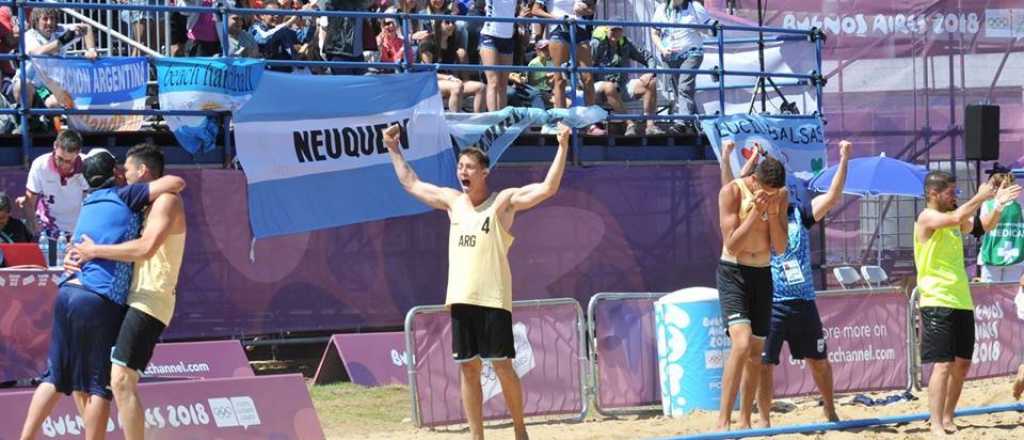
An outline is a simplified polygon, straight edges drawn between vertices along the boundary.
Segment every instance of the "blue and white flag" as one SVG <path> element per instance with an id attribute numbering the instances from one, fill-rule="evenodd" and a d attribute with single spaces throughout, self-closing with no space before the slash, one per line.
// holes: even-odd
<path id="1" fill-rule="evenodd" d="M 166 110 L 181 110 L 236 111 L 248 101 L 259 83 L 264 70 L 264 63 L 260 60 L 240 58 L 158 58 L 154 60 L 157 69 L 160 108 Z M 165 116 L 166 122 L 183 148 L 194 154 L 214 149 L 217 134 L 219 129 L 216 118 L 207 116 Z"/>
<path id="2" fill-rule="evenodd" d="M 431 209 L 408 194 L 399 183 L 381 132 L 393 123 L 404 126 L 401 146 L 404 156 L 421 180 L 441 186 L 458 187 L 455 153 L 444 117 L 441 98 L 435 73 L 363 76 L 300 76 L 266 71 L 252 98 L 235 116 L 238 157 L 244 169 L 248 184 L 250 220 L 254 237 L 259 238 L 302 232 L 424 212 Z"/>
<path id="3" fill-rule="evenodd" d="M 544 110 L 536 108 L 528 108 L 508 107 L 500 111 L 477 114 L 448 114 L 447 118 L 451 133 L 460 149 L 476 147 L 488 154 L 492 169 L 496 164 L 501 156 L 526 128 L 532 125 L 552 124 L 560 122 L 572 127 L 581 128 L 605 120 L 609 114 L 599 106 L 590 107 L 575 107 L 568 109 L 558 109 Z"/>
<path id="4" fill-rule="evenodd" d="M 740 170 L 753 152 L 753 143 L 756 142 L 766 149 L 768 154 L 782 162 L 788 172 L 801 179 L 808 180 L 825 168 L 826 160 L 825 138 L 821 119 L 817 117 L 797 118 L 782 118 L 745 114 L 737 114 L 702 121 L 702 127 L 718 159 L 722 161 L 721 152 L 721 142 L 727 139 L 733 140 L 737 146 L 732 158 L 732 170 Z"/>
<path id="5" fill-rule="evenodd" d="M 64 108 L 73 109 L 99 109 L 140 110 L 146 107 L 146 87 L 149 73 L 146 59 L 141 57 L 101 58 L 94 61 L 82 59 L 69 59 L 46 57 L 32 57 L 32 73 L 37 81 L 41 81 Z M 79 115 L 70 115 L 68 120 L 70 127 L 84 132 L 105 131 L 135 131 L 139 129 L 143 120 L 141 115 Z"/>

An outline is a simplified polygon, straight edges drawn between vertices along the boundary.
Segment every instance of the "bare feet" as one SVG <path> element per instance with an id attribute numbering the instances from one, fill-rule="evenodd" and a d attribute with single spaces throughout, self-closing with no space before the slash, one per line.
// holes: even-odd
<path id="1" fill-rule="evenodd" d="M 1019 368 L 1016 378 L 1013 385 L 1013 396 L 1015 400 L 1019 400 L 1021 396 L 1024 391 L 1024 363 Z"/>
<path id="2" fill-rule="evenodd" d="M 956 433 L 958 432 L 958 428 L 956 424 L 954 423 L 952 419 L 948 419 L 950 420 L 944 420 L 943 423 L 943 428 L 947 433 L 952 434 Z"/>
<path id="3" fill-rule="evenodd" d="M 930 427 L 930 432 L 932 435 L 932 437 L 945 437 L 949 435 L 940 422 L 929 421 Z"/>
<path id="4" fill-rule="evenodd" d="M 529 440 L 529 436 L 525 430 L 521 431 L 521 432 L 517 431 L 515 434 L 515 440 Z"/>
<path id="5" fill-rule="evenodd" d="M 827 408 L 825 409 L 824 410 L 826 419 L 830 422 L 838 422 L 841 420 L 840 419 L 834 409 L 835 408 Z"/>

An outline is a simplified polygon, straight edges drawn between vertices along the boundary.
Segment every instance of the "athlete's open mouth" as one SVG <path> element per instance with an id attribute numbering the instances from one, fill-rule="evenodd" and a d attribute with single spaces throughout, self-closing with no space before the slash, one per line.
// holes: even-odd
<path id="1" fill-rule="evenodd" d="M 470 181 L 467 179 L 462 179 L 461 182 L 462 186 L 466 187 L 470 186 Z"/>

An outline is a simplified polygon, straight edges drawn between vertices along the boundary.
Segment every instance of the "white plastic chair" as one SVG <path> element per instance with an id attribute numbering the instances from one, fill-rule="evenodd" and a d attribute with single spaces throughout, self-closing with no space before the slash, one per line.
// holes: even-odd
<path id="1" fill-rule="evenodd" d="M 874 265 L 869 265 L 860 267 L 860 274 L 869 288 L 879 287 L 889 279 L 885 271 L 882 267 Z"/>
<path id="2" fill-rule="evenodd" d="M 843 289 L 848 289 L 862 279 L 860 275 L 852 266 L 842 266 L 833 268 L 833 274 Z"/>

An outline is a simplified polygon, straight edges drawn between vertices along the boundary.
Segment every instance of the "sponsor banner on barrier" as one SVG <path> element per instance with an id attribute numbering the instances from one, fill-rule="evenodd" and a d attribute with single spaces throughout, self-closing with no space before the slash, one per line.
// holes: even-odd
<path id="1" fill-rule="evenodd" d="M 229 440 L 268 439 L 324 439 L 324 434 L 301 374 L 239 378 L 171 381 L 140 384 L 139 390 L 145 416 L 146 438 L 153 440 L 213 439 Z M 70 397 L 62 397 L 56 407 L 43 422 L 41 439 L 73 439 L 84 438 L 84 423 Z M 18 410 L 0 411 L 0 439 L 17 439 L 32 395 L 32 390 L 0 392 L 0 407 Z M 116 405 L 112 405 L 107 425 L 107 439 L 123 439 L 123 432 L 118 422 Z"/>
<path id="2" fill-rule="evenodd" d="M 205 378 L 249 377 L 254 375 L 244 351 L 239 341 L 233 340 L 219 341 L 193 342 L 183 343 L 161 343 L 156 346 L 150 363 L 144 373 L 145 376 L 161 376 Z"/>
<path id="3" fill-rule="evenodd" d="M 255 239 L 308 231 L 425 212 L 431 208 L 415 199 L 402 188 L 383 141 L 382 132 L 394 123 L 402 125 L 401 148 L 405 158 L 423 181 L 454 188 L 458 186 L 455 168 L 455 154 L 445 120 L 435 74 L 429 72 L 399 75 L 352 76 L 315 76 L 303 78 L 304 87 L 295 87 L 295 75 L 270 72 L 264 74 L 259 89 L 235 117 L 238 157 L 244 169 L 248 185 L 250 222 Z"/>
<path id="4" fill-rule="evenodd" d="M 0 382 L 37 377 L 44 371 L 53 317 L 53 302 L 56 295 L 60 272 L 37 270 L 0 270 Z"/>
<path id="5" fill-rule="evenodd" d="M 1024 322 L 1018 314 L 1017 303 L 1018 284 L 972 284 L 971 289 L 974 304 L 975 334 L 975 342 L 972 362 L 967 376 L 968 380 L 981 379 L 1015 374 L 1024 360 Z M 932 364 L 924 364 L 922 371 L 922 385 L 927 385 L 931 376 Z"/>
<path id="6" fill-rule="evenodd" d="M 145 57 L 106 57 L 93 60 L 44 57 L 31 57 L 32 69 L 36 78 L 41 81 L 63 108 L 84 110 L 95 109 L 137 110 L 146 109 L 146 90 L 149 77 L 149 67 Z M 68 115 L 68 123 L 73 128 L 82 132 L 136 131 L 141 127 L 143 115 Z"/>
<path id="7" fill-rule="evenodd" d="M 835 392 L 846 392 L 897 389 L 905 388 L 907 384 L 907 297 L 897 290 L 885 290 L 854 294 L 818 294 L 817 307 L 821 316 L 825 337 L 820 343 L 826 344 L 829 360 L 832 366 Z M 780 364 L 775 370 L 774 392 L 776 397 L 783 397 L 818 393 L 810 371 L 804 362 L 792 359 L 787 343 L 780 356 Z"/>
<path id="8" fill-rule="evenodd" d="M 514 307 L 512 319 L 516 356 L 512 361 L 513 368 L 522 381 L 524 411 L 527 416 L 580 413 L 584 407 L 581 392 L 580 346 L 577 310 L 575 302 L 549 305 Z M 460 367 L 452 358 L 450 317 L 446 311 L 417 314 L 413 323 L 416 377 L 417 407 L 423 427 L 465 422 L 460 393 Z M 484 418 L 489 419 L 509 418 L 498 379 L 490 362 L 485 361 L 481 375 L 484 403 Z"/>
<path id="9" fill-rule="evenodd" d="M 739 114 L 703 120 L 702 127 L 718 159 L 722 161 L 721 152 L 721 143 L 726 140 L 732 140 L 738 145 L 731 159 L 732 170 L 740 170 L 745 162 L 754 152 L 754 142 L 758 143 L 767 150 L 768 154 L 782 162 L 787 170 L 799 178 L 807 180 L 826 167 L 825 138 L 821 118 L 778 118 L 748 114 Z"/>
<path id="10" fill-rule="evenodd" d="M 635 407 L 661 404 L 661 384 L 657 373 L 658 359 L 655 334 L 654 309 L 654 299 L 600 300 L 594 310 L 596 323 L 595 334 L 597 351 L 598 397 L 599 408 L 605 409 Z"/>
<path id="11" fill-rule="evenodd" d="M 239 58 L 178 58 L 165 57 L 153 59 L 157 70 L 160 109 L 168 110 L 236 111 L 249 100 L 260 81 L 264 71 L 264 63 L 259 60 Z M 206 116 L 163 116 L 181 146 L 192 154 L 214 149 L 217 134 L 220 129 L 217 118 Z"/>
<path id="12" fill-rule="evenodd" d="M 368 387 L 395 384 L 408 384 L 407 357 L 404 332 L 376 332 L 333 335 L 328 343 L 314 378 L 315 384 L 324 384 L 342 380 L 346 374 L 351 382 Z"/>

